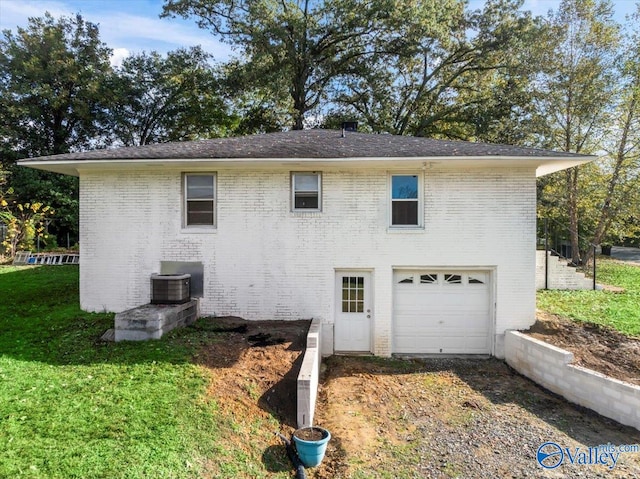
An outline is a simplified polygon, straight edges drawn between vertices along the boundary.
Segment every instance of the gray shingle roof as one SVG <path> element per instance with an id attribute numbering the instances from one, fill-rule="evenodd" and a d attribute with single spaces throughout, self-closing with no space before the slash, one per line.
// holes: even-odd
<path id="1" fill-rule="evenodd" d="M 48 156 L 21 160 L 21 164 L 27 164 L 31 161 L 137 160 L 160 159 L 246 159 L 281 158 L 285 159 L 302 158 L 382 158 L 451 157 L 497 157 L 558 158 L 588 158 L 584 155 L 504 145 L 470 142 L 439 140 L 417 137 L 346 132 L 344 138 L 339 130 L 313 129 L 198 141 L 165 143 L 142 146 L 95 150 L 91 151 Z"/>

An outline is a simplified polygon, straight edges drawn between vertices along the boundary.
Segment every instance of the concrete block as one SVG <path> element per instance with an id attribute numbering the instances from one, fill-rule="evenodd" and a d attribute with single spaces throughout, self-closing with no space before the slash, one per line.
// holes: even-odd
<path id="1" fill-rule="evenodd" d="M 321 325 L 321 341 L 320 339 L 322 357 L 326 357 L 332 355 L 334 351 L 333 344 L 334 346 L 334 324 L 332 323 L 323 322 Z"/>
<path id="2" fill-rule="evenodd" d="M 612 401 L 611 404 L 611 409 L 612 409 L 617 412 L 622 413 L 621 416 L 622 417 L 629 415 L 630 416 L 631 415 L 633 410 L 631 405 L 630 407 L 630 405 L 620 401 Z"/>
<path id="3" fill-rule="evenodd" d="M 307 336 L 307 348 L 321 348 L 320 341 L 320 337 L 322 325 L 321 321 L 317 318 L 313 318 L 311 322 Z"/>
<path id="4" fill-rule="evenodd" d="M 314 414 L 318 391 L 321 361 L 321 351 L 319 347 L 322 341 L 321 326 L 321 321 L 315 318 L 311 323 L 307 336 L 307 344 L 299 374 L 297 380 L 297 424 L 299 428 L 313 425 Z M 310 344 L 316 347 L 309 347 Z"/>
<path id="5" fill-rule="evenodd" d="M 116 314 L 114 322 L 114 338 L 116 342 L 123 341 L 140 341 L 152 339 L 159 339 L 165 334 L 173 329 L 191 324 L 197 319 L 198 311 L 198 300 L 192 300 L 186 303 L 174 305 L 168 305 L 148 304 Z"/>
<path id="6" fill-rule="evenodd" d="M 621 400 L 622 398 L 622 393 L 619 391 L 608 385 L 604 385 L 602 389 L 603 394 L 608 397 L 613 399 L 614 400 Z"/>

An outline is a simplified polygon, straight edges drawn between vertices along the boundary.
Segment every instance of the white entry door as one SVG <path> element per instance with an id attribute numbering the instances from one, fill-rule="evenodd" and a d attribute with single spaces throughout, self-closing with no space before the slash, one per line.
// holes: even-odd
<path id="1" fill-rule="evenodd" d="M 371 352 L 371 325 L 372 319 L 371 304 L 371 272 L 353 272 L 343 271 L 336 273 L 336 313 L 334 329 L 334 349 L 338 352 Z"/>

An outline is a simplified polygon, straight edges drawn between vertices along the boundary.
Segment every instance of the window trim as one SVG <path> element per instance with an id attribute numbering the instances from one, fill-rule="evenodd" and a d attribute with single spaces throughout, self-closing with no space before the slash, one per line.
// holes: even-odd
<path id="1" fill-rule="evenodd" d="M 217 227 L 217 172 L 183 172 L 181 184 L 182 186 L 182 222 L 181 220 L 182 229 L 191 232 L 197 231 L 201 232 L 209 230 L 215 230 Z M 189 200 L 187 196 L 187 178 L 193 176 L 205 176 L 212 177 L 213 187 L 213 199 L 201 200 L 200 201 L 213 201 L 213 220 L 212 224 L 202 225 L 190 225 L 187 223 L 188 219 L 188 201 L 197 201 L 199 200 Z"/>
<path id="2" fill-rule="evenodd" d="M 318 171 L 290 171 L 290 202 L 291 212 L 300 213 L 316 213 L 322 211 L 322 191 L 323 187 L 322 176 L 322 172 Z M 296 198 L 295 183 L 295 179 L 296 175 L 316 175 L 318 178 L 318 188 L 317 192 L 318 198 L 318 208 L 296 208 L 295 203 Z"/>
<path id="3" fill-rule="evenodd" d="M 412 170 L 408 171 L 390 171 L 388 174 L 388 192 L 387 196 L 388 206 L 388 228 L 391 230 L 418 230 L 424 229 L 424 177 L 421 171 Z M 406 225 L 400 224 L 397 225 L 393 224 L 393 205 L 394 201 L 408 201 L 403 199 L 395 200 L 393 198 L 393 176 L 416 176 L 418 181 L 418 190 L 416 200 L 418 204 L 417 213 L 417 224 Z"/>

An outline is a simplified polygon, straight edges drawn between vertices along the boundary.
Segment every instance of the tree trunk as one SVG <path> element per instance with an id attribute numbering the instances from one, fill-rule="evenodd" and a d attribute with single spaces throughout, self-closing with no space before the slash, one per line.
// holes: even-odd
<path id="1" fill-rule="evenodd" d="M 303 130 L 304 128 L 303 120 L 304 118 L 303 114 L 296 110 L 294 120 L 293 129 L 296 130 Z"/>
<path id="2" fill-rule="evenodd" d="M 306 99 L 307 95 L 306 83 L 307 77 L 304 73 L 300 73 L 294 81 L 294 86 L 291 91 L 291 95 L 293 100 L 293 107 L 294 111 L 293 126 L 293 130 L 302 130 L 304 127 L 304 116 L 308 108 Z"/>

